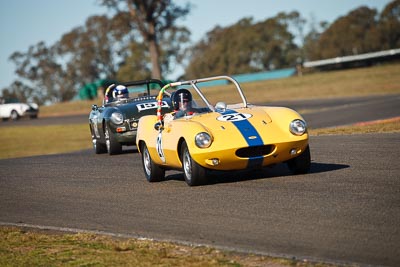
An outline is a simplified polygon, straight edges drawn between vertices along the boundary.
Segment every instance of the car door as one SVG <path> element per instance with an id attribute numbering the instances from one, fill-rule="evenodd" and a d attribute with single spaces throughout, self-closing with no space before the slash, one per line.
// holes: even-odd
<path id="1" fill-rule="evenodd" d="M 171 166 L 175 168 L 181 168 L 181 162 L 179 156 L 179 143 L 182 138 L 186 138 L 183 136 L 184 132 L 183 127 L 190 127 L 190 123 L 184 119 L 175 119 L 165 124 L 163 130 L 158 133 L 157 140 L 157 146 L 156 148 L 161 159 L 163 160 L 163 156 L 166 165 Z"/>

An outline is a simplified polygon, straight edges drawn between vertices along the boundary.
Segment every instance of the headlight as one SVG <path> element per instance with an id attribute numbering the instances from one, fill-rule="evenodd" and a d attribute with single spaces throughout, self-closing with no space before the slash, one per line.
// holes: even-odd
<path id="1" fill-rule="evenodd" d="M 197 134 L 195 138 L 195 142 L 198 147 L 201 148 L 206 148 L 210 146 L 212 142 L 212 138 L 211 137 L 208 133 L 204 132 L 200 132 L 202 133 Z"/>
<path id="2" fill-rule="evenodd" d="M 307 131 L 307 127 L 306 122 L 302 121 L 304 120 L 296 119 L 291 122 L 289 128 L 291 133 L 298 136 L 302 135 Z"/>
<path id="3" fill-rule="evenodd" d="M 113 123 L 119 125 L 117 124 L 122 124 L 123 122 L 123 115 L 119 112 L 114 112 L 113 114 L 112 112 L 111 118 L 110 118 Z"/>

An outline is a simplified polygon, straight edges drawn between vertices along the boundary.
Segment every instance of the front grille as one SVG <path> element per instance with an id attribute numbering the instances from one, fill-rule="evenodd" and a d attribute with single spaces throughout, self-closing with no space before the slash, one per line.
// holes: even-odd
<path id="1" fill-rule="evenodd" d="M 274 149 L 274 145 L 264 145 L 260 146 L 255 146 L 238 149 L 235 154 L 237 156 L 241 158 L 247 158 L 260 156 L 264 156 L 270 154 Z"/>

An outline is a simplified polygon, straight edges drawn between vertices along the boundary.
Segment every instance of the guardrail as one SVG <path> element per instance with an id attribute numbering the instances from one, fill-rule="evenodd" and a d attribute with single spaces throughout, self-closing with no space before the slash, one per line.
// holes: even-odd
<path id="1" fill-rule="evenodd" d="M 393 49 L 376 52 L 367 53 L 355 55 L 339 57 L 332 58 L 314 61 L 304 62 L 302 66 L 306 68 L 311 67 L 320 67 L 333 64 L 347 63 L 349 62 L 360 61 L 389 57 L 399 56 L 400 54 L 400 48 L 398 49 Z"/>

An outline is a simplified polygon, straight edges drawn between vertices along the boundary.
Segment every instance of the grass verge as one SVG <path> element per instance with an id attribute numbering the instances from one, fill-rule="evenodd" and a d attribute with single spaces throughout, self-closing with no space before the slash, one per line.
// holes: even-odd
<path id="1" fill-rule="evenodd" d="M 191 267 L 196 266 L 276 266 L 334 266 L 332 265 L 277 258 L 248 254 L 229 252 L 203 246 L 188 246 L 165 242 L 157 242 L 149 240 L 125 239 L 111 237 L 107 236 L 82 233 L 73 234 L 57 233 L 45 233 L 26 229 L 11 227 L 0 227 L 0 266 L 177 266 Z"/>
<path id="2" fill-rule="evenodd" d="M 375 121 L 367 122 L 350 125 L 341 126 L 328 128 L 314 129 L 309 130 L 310 135 L 321 135 L 355 134 L 381 133 L 396 133 L 400 132 L 400 117 L 395 118 L 390 119 Z"/>
<path id="3" fill-rule="evenodd" d="M 0 140 L 1 146 L 0 155 L 0 159 L 22 157 L 38 155 L 61 153 L 76 151 L 90 148 L 92 147 L 89 128 L 88 124 L 69 124 L 67 125 L 28 126 L 20 126 L 2 127 L 0 133 Z"/>
<path id="4" fill-rule="evenodd" d="M 321 98 L 350 97 L 372 95 L 395 94 L 400 93 L 400 64 L 393 64 L 364 68 L 315 73 L 300 77 L 296 77 L 243 84 L 249 102 L 258 103 L 267 101 L 284 100 L 316 99 Z"/>
<path id="5" fill-rule="evenodd" d="M 51 105 L 45 106 L 41 106 L 39 116 L 42 117 L 49 117 L 70 115 L 89 114 L 92 104 L 96 104 L 100 106 L 102 102 L 101 99 L 94 99 L 96 100 L 75 101 L 59 103 Z"/>
<path id="6" fill-rule="evenodd" d="M 67 125 L 30 126 L 20 127 L 22 126 L 5 127 L 0 130 L 0 141 L 2 145 L 0 152 L 0 159 L 11 158 L 60 153 L 64 153 L 82 150 L 92 148 L 90 133 L 87 124 L 71 124 Z M 312 135 L 335 134 L 351 134 L 374 133 L 387 133 L 400 132 L 400 118 L 391 119 L 371 122 L 345 126 L 319 129 L 312 129 L 308 131 Z"/>

